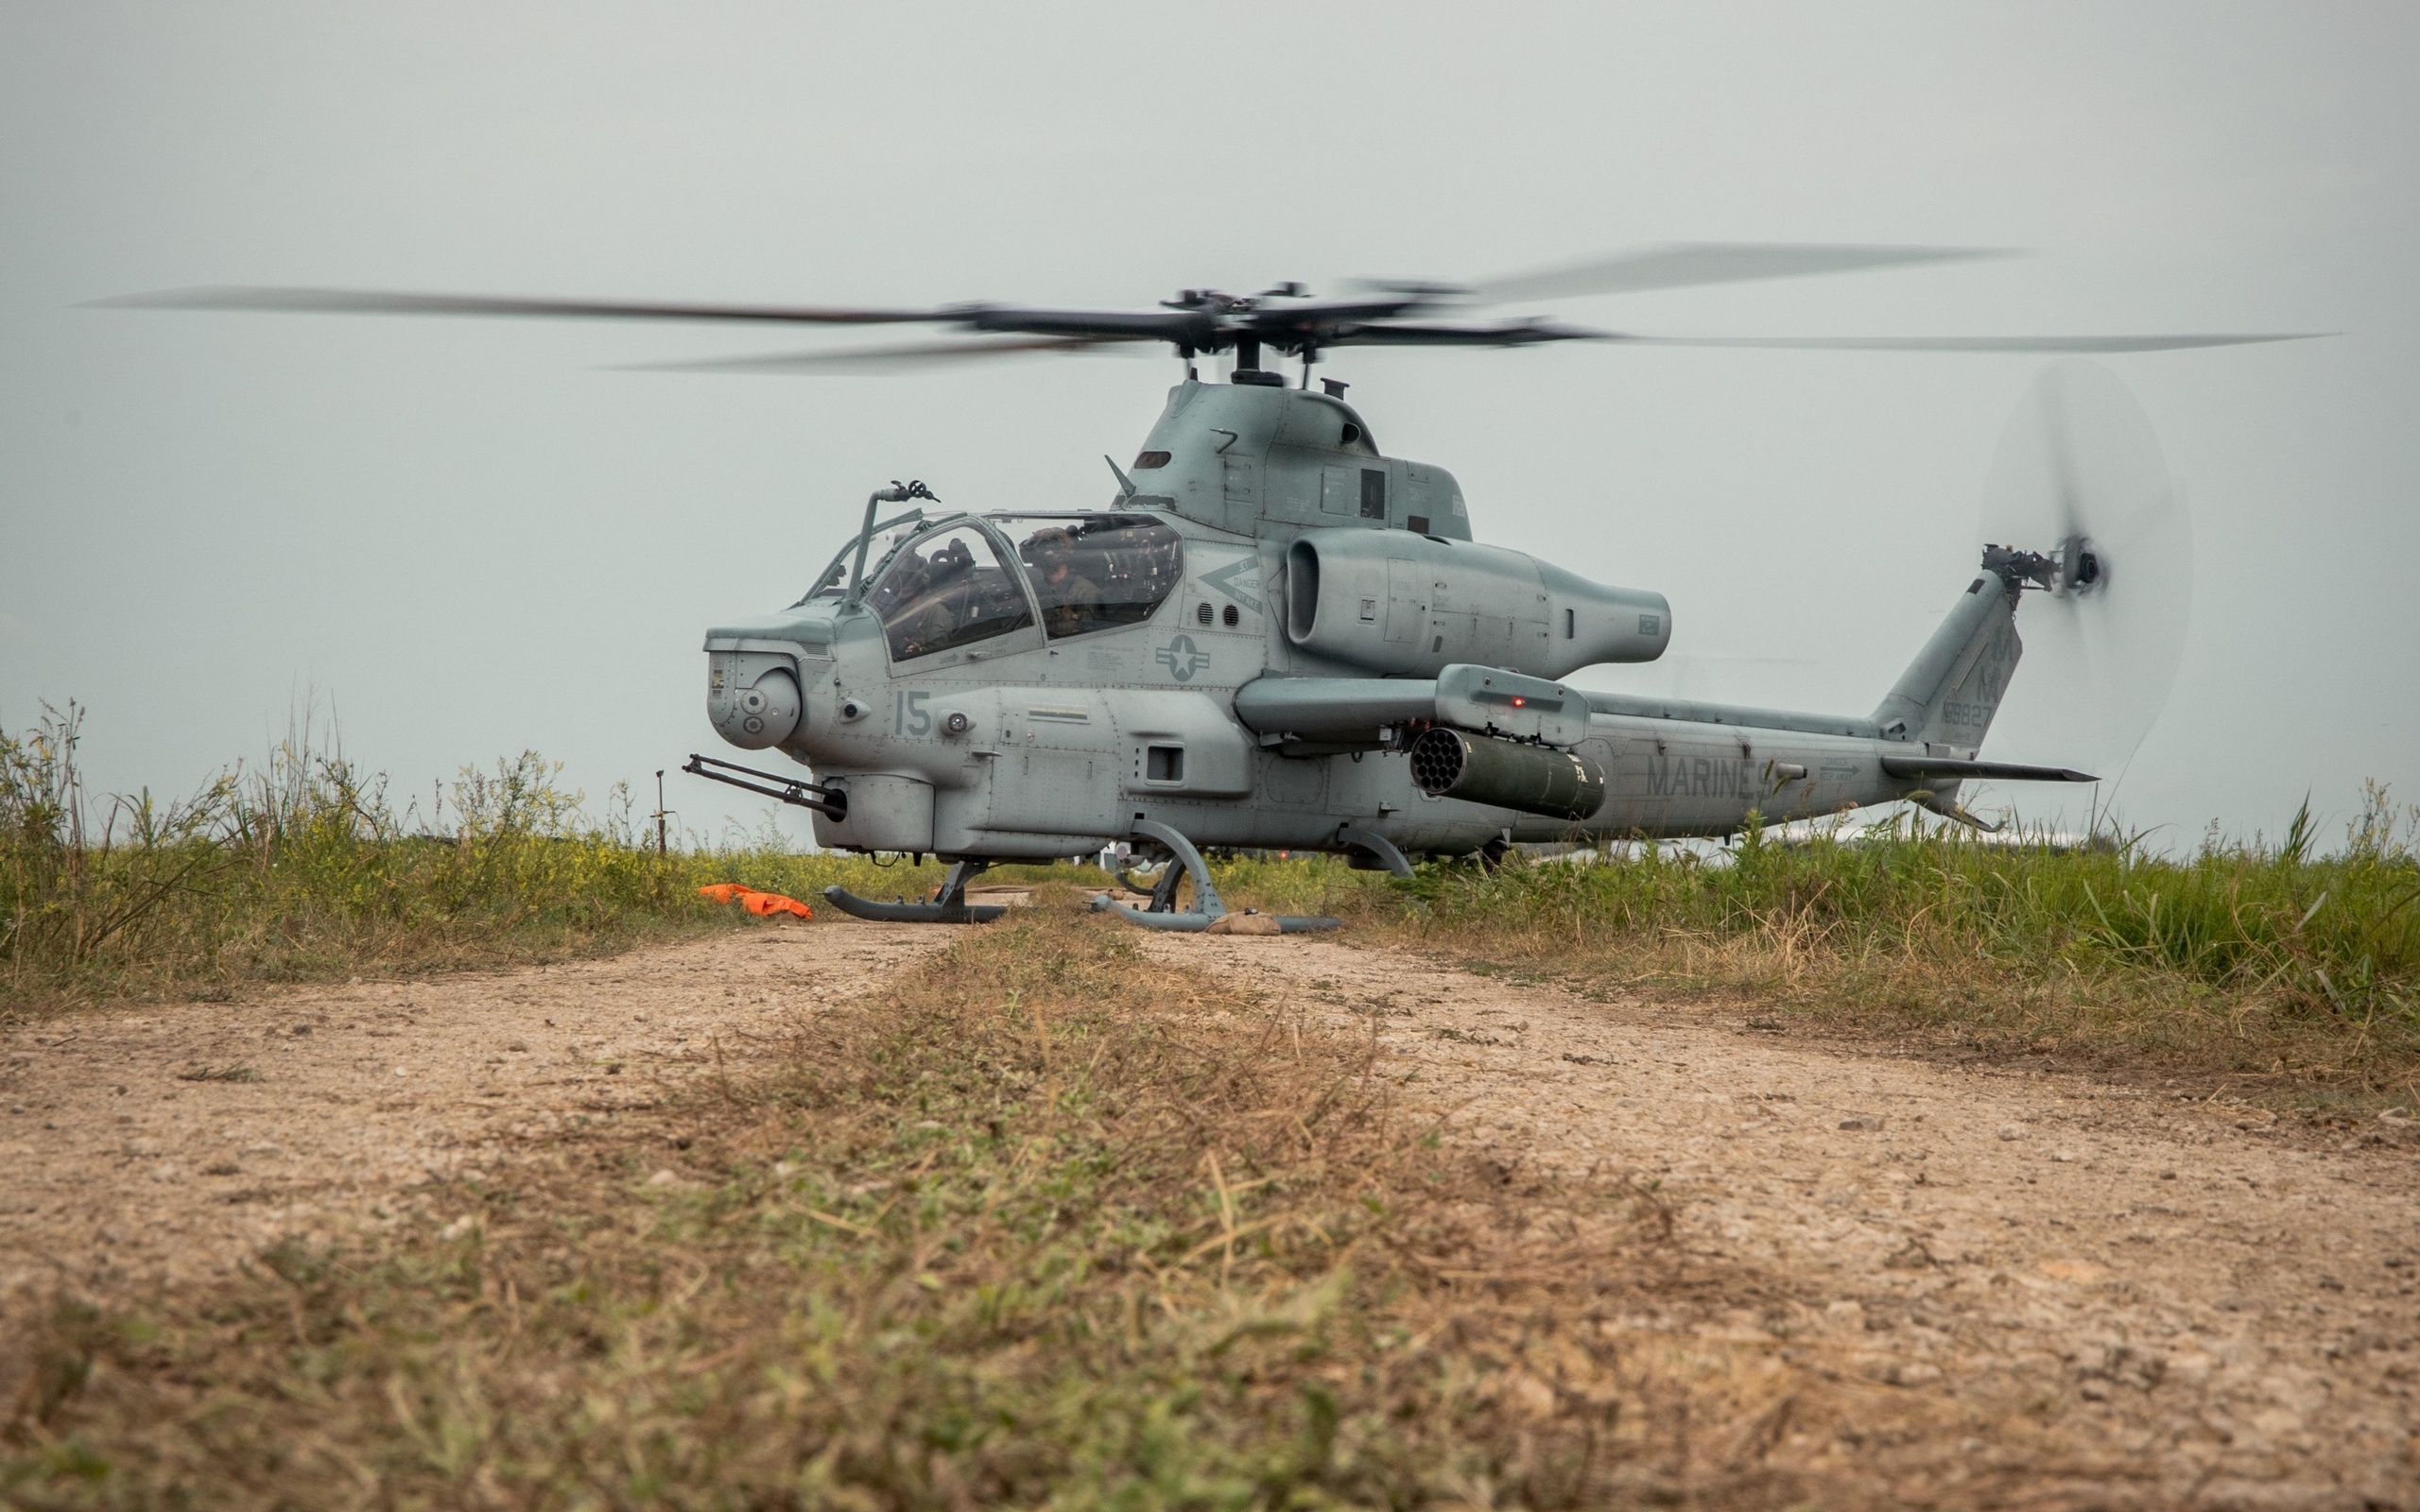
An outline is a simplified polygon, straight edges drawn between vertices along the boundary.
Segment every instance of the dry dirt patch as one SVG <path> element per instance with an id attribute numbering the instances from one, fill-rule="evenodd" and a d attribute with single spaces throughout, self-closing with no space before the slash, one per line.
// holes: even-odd
<path id="1" fill-rule="evenodd" d="M 1148 948 L 1374 1036 L 1382 1064 L 1449 1108 L 1452 1137 L 1495 1150 L 1507 1168 L 1625 1174 L 1661 1182 L 1691 1254 L 1769 1280 L 1781 1291 L 1698 1332 L 1874 1390 L 1872 1436 L 1856 1422 L 1777 1433 L 1774 1456 L 1817 1469 L 1893 1451 L 1889 1420 L 1927 1404 L 1961 1425 L 1955 1453 L 2017 1501 L 2338 1506 L 2420 1506 L 2420 1197 L 2410 1145 L 2309 1136 L 2140 1087 L 1795 1042 L 1741 1021 L 1640 1003 L 1591 1003 L 1547 986 L 1475 976 L 1446 964 L 1306 938 L 1220 940 L 1157 936 Z"/>
<path id="2" fill-rule="evenodd" d="M 183 1003 L 77 1012 L 0 1034 L 0 1326 L 19 1326 L 60 1290 L 106 1298 L 220 1275 L 264 1246 L 293 1237 L 318 1242 L 418 1211 L 432 1181 L 505 1176 L 516 1164 L 554 1158 L 557 1131 L 653 1107 L 671 1086 L 771 1055 L 802 1015 L 854 995 L 905 959 L 946 943 L 941 933 L 903 926 L 766 924 L 686 945 L 528 970 L 272 991 L 234 1003 Z"/>

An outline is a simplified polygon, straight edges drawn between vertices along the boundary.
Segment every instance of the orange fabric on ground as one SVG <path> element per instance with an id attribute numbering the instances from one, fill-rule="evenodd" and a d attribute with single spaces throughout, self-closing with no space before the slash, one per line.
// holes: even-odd
<path id="1" fill-rule="evenodd" d="M 783 895 L 752 890 L 741 893 L 739 901 L 749 911 L 761 917 L 769 917 L 778 913 L 786 913 L 802 919 L 812 919 L 812 914 L 807 905 Z"/>
<path id="2" fill-rule="evenodd" d="M 752 889 L 734 882 L 701 886 L 699 890 L 700 895 L 720 902 L 737 902 L 750 912 L 760 917 L 786 914 L 802 919 L 813 919 L 812 911 L 807 905 L 783 895 Z"/>

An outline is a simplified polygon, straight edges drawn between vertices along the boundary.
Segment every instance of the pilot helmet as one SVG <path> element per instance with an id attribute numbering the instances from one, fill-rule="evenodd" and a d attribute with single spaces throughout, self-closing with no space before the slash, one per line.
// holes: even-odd
<path id="1" fill-rule="evenodd" d="M 1022 554 L 1032 563 L 1046 570 L 1063 563 L 1071 563 L 1074 556 L 1074 537 L 1070 531 L 1063 527 L 1052 526 L 1036 532 L 1025 544 Z"/>

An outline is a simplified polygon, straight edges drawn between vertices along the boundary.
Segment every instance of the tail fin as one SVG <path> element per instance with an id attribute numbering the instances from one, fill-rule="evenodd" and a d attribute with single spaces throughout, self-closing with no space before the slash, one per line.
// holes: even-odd
<path id="1" fill-rule="evenodd" d="M 1921 743 L 1933 753 L 1971 758 L 1981 744 L 2023 650 L 2014 621 L 2018 590 L 1998 575 L 1988 570 L 1976 578 L 1876 711 L 1874 717 L 1885 738 Z"/>

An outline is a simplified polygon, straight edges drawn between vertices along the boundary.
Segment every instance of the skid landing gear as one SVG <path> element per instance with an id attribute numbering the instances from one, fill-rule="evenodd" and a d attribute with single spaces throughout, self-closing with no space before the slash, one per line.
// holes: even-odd
<path id="1" fill-rule="evenodd" d="M 1410 879 L 1416 874 L 1412 866 L 1402 850 L 1383 835 L 1349 824 L 1340 827 L 1336 836 L 1340 842 L 1372 858 L 1379 868 L 1399 879 Z M 1357 859 L 1354 864 L 1358 867 L 1364 864 Z"/>
<path id="2" fill-rule="evenodd" d="M 836 907 L 851 916 L 873 921 L 959 924 L 990 922 L 1007 911 L 1005 905 L 968 905 L 964 898 L 967 883 L 992 866 L 988 860 L 962 860 L 953 864 L 937 897 L 932 902 L 885 902 L 859 897 L 836 885 L 826 887 L 823 896 Z"/>
<path id="3" fill-rule="evenodd" d="M 1140 911 L 1100 893 L 1091 901 L 1095 911 L 1113 911 L 1129 921 L 1149 928 L 1178 932 L 1204 932 L 1228 913 L 1198 849 L 1178 831 L 1155 821 L 1136 820 L 1132 827 L 1136 835 L 1158 842 L 1174 856 L 1153 887 L 1150 903 Z M 1341 921 L 1328 917 L 1272 916 L 1281 933 L 1305 933 L 1337 929 Z M 1194 883 L 1194 909 L 1179 913 L 1174 906 L 1180 881 L 1189 875 Z"/>

